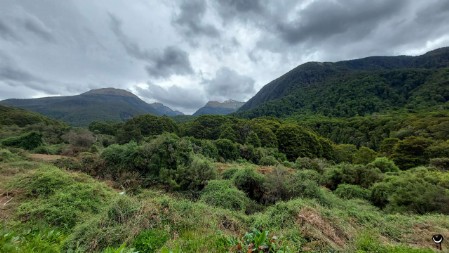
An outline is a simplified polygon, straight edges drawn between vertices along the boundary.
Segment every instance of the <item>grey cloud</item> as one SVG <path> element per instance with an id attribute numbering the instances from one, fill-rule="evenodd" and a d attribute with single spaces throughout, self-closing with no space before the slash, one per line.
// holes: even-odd
<path id="1" fill-rule="evenodd" d="M 23 20 L 23 25 L 25 29 L 34 34 L 42 39 L 47 41 L 48 42 L 53 42 L 54 40 L 50 29 L 47 27 L 45 25 L 41 20 L 36 17 L 29 14 L 27 14 L 27 15 Z"/>
<path id="2" fill-rule="evenodd" d="M 138 94 L 143 97 L 149 99 L 155 99 L 169 106 L 183 111 L 192 112 L 199 108 L 206 102 L 204 96 L 201 91 L 193 88 L 185 88 L 175 85 L 166 88 L 153 84 L 149 83 L 147 89 L 141 88 L 137 88 Z"/>
<path id="3" fill-rule="evenodd" d="M 122 44 L 129 55 L 137 59 L 145 61 L 148 64 L 145 68 L 148 74 L 153 77 L 159 78 L 168 77 L 174 74 L 180 75 L 193 74 L 194 72 L 191 66 L 188 54 L 180 48 L 173 46 L 166 47 L 162 52 L 150 51 L 142 49 L 139 45 L 131 41 L 123 32 L 121 28 L 121 22 L 118 18 L 111 14 L 109 14 L 111 22 L 110 25 L 112 30 Z"/>
<path id="4" fill-rule="evenodd" d="M 18 41 L 20 40 L 19 38 L 11 28 L 2 20 L 0 20 L 0 37 L 6 40 L 14 41 Z"/>
<path id="5" fill-rule="evenodd" d="M 203 35 L 211 37 L 219 37 L 220 35 L 219 31 L 212 25 L 203 23 L 203 18 L 206 12 L 207 8 L 207 4 L 205 0 L 187 0 L 182 2 L 180 6 L 180 12 L 172 22 L 178 27 L 189 37 L 197 35 Z"/>
<path id="6" fill-rule="evenodd" d="M 285 41 L 290 44 L 294 44 L 306 41 L 317 41 L 329 38 L 336 34 L 340 34 L 348 32 L 355 32 L 359 38 L 377 27 L 381 21 L 384 21 L 397 12 L 404 5 L 405 1 L 389 1 L 389 0 L 365 2 L 359 1 L 335 1 L 326 0 L 322 1 L 315 1 L 297 14 L 298 18 L 292 22 L 285 22 L 279 23 L 276 27 L 277 31 L 283 39 Z"/>
<path id="7" fill-rule="evenodd" d="M 215 77 L 212 79 L 202 81 L 206 91 L 210 97 L 224 99 L 230 99 L 241 100 L 246 99 L 249 95 L 253 95 L 255 92 L 254 86 L 255 82 L 252 78 L 240 74 L 226 67 L 222 67 L 217 71 Z"/>
<path id="8" fill-rule="evenodd" d="M 11 86 L 24 86 L 34 90 L 53 94 L 57 94 L 57 91 L 47 86 L 48 82 L 46 80 L 18 67 L 16 63 L 9 57 L 0 52 L 0 81 L 7 84 Z"/>
<path id="9" fill-rule="evenodd" d="M 146 67 L 147 72 L 152 76 L 157 77 L 167 77 L 173 74 L 177 74 L 181 75 L 188 74 L 193 74 L 194 72 L 191 66 L 188 55 L 186 52 L 176 47 L 167 47 L 161 55 L 154 57 L 152 64 Z"/>
<path id="10" fill-rule="evenodd" d="M 262 0 L 216 0 L 215 2 L 217 7 L 218 13 L 225 19 L 245 19 L 249 16 L 253 15 L 254 17 L 265 13 L 266 11 L 266 7 L 268 3 L 262 3 Z"/>

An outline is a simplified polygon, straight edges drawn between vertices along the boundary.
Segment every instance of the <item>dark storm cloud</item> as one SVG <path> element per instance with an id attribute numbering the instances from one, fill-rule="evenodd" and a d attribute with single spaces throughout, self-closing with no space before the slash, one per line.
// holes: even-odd
<path id="1" fill-rule="evenodd" d="M 321 40 L 330 38 L 334 35 L 350 32 L 355 33 L 359 36 L 364 36 L 379 25 L 379 22 L 388 18 L 396 13 L 406 2 L 401 0 L 393 1 L 388 0 L 363 2 L 356 0 L 335 1 L 327 0 L 322 1 L 316 1 L 297 13 L 297 18 L 291 22 L 283 22 L 278 24 L 275 28 L 283 40 L 290 44 L 295 44 L 307 41 L 313 41 L 314 43 Z"/>
<path id="2" fill-rule="evenodd" d="M 188 74 L 193 74 L 194 72 L 192 68 L 190 63 L 188 54 L 184 51 L 176 47 L 172 46 L 173 47 L 168 47 L 164 49 L 163 53 L 155 56 L 152 60 L 152 64 L 146 67 L 147 72 L 152 76 L 157 77 L 167 77 L 173 74 L 183 75 Z"/>
<path id="3" fill-rule="evenodd" d="M 149 99 L 155 99 L 169 106 L 186 111 L 194 111 L 204 105 L 206 101 L 204 95 L 201 91 L 193 88 L 186 88 L 175 85 L 166 88 L 153 84 L 149 83 L 147 88 L 137 88 L 138 94 L 143 97 Z"/>
<path id="4" fill-rule="evenodd" d="M 205 79 L 203 83 L 206 91 L 210 97 L 225 99 L 232 99 L 241 100 L 246 99 L 250 95 L 254 94 L 255 90 L 254 88 L 255 80 L 247 76 L 241 75 L 235 71 L 226 67 L 222 67 L 217 71 L 215 77 L 212 79 L 206 80 Z"/>
<path id="5" fill-rule="evenodd" d="M 203 19 L 207 9 L 207 4 L 205 0 L 186 0 L 181 3 L 180 8 L 180 13 L 173 19 L 173 24 L 178 27 L 189 37 L 193 36 L 202 35 L 210 37 L 219 37 L 220 33 L 213 25 L 204 23 Z"/>
<path id="6" fill-rule="evenodd" d="M 168 77 L 175 74 L 178 75 L 182 75 L 193 74 L 194 72 L 191 65 L 188 54 L 180 48 L 173 46 L 166 47 L 163 52 L 151 51 L 143 49 L 136 43 L 130 40 L 123 32 L 121 28 L 122 25 L 120 20 L 112 14 L 109 14 L 111 23 L 110 24 L 112 30 L 124 47 L 127 53 L 134 58 L 145 61 L 148 64 L 145 68 L 150 76 L 158 78 Z"/>

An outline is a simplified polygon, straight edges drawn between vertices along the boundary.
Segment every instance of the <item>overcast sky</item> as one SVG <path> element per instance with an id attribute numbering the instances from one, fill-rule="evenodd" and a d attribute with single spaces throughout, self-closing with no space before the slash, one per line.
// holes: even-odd
<path id="1" fill-rule="evenodd" d="M 272 0 L 188 0 L 182 1 L 132 0 L 0 0 L 0 99 L 13 98 L 29 98 L 58 95 L 75 95 L 94 88 L 113 87 L 129 90 L 148 102 L 158 102 L 190 114 L 210 100 L 232 99 L 245 101 L 253 96 L 263 86 L 296 66 L 308 61 L 336 61 L 375 55 L 417 55 L 433 49 L 449 45 L 449 0 Z"/>

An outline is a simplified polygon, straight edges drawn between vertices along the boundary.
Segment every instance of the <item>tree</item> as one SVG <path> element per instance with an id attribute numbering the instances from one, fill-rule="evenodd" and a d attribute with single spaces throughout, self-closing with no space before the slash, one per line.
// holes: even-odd
<path id="1" fill-rule="evenodd" d="M 413 137 L 408 137 L 403 140 L 399 141 L 395 146 L 393 151 L 392 158 L 396 165 L 397 165 L 402 169 L 406 170 L 420 165 L 424 165 L 428 163 L 429 159 L 425 151 L 432 143 L 432 141 L 426 138 L 422 137 L 418 137 L 412 136 Z"/>
<path id="2" fill-rule="evenodd" d="M 215 141 L 216 148 L 217 146 L 219 156 L 220 156 L 225 160 L 235 160 L 239 158 L 239 150 L 236 144 L 233 142 L 227 139 L 219 139 Z"/>
<path id="3" fill-rule="evenodd" d="M 234 130 L 230 124 L 226 124 L 221 127 L 220 135 L 220 139 L 227 139 L 233 142 L 236 142 L 237 138 L 236 134 Z"/>
<path id="4" fill-rule="evenodd" d="M 376 158 L 377 154 L 375 151 L 369 148 L 365 147 L 362 147 L 354 153 L 353 159 L 353 163 L 356 164 L 367 164 L 371 162 Z"/>
<path id="5" fill-rule="evenodd" d="M 278 128 L 276 133 L 278 141 L 279 150 L 286 154 L 288 161 L 295 161 L 299 157 L 318 157 L 321 152 L 321 146 L 317 136 L 314 134 L 297 125 L 293 124 L 285 124 Z"/>
<path id="6" fill-rule="evenodd" d="M 261 146 L 261 142 L 258 136 L 254 131 L 250 131 L 250 132 L 246 139 L 245 144 L 254 146 L 255 147 L 259 147 Z"/>

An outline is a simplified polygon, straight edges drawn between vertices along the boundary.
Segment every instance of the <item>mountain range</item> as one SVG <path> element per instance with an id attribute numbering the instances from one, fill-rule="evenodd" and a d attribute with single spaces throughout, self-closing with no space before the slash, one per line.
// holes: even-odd
<path id="1" fill-rule="evenodd" d="M 223 102 L 214 101 L 210 101 L 204 106 L 197 110 L 193 115 L 196 116 L 208 114 L 215 115 L 225 115 L 230 114 L 238 110 L 241 106 L 245 104 L 245 102 L 241 102 L 230 99 Z"/>
<path id="2" fill-rule="evenodd" d="M 9 99 L 1 101 L 0 104 L 26 109 L 43 114 L 52 118 L 64 121 L 75 126 L 85 126 L 94 121 L 121 121 L 129 119 L 134 116 L 142 114 L 165 115 L 169 116 L 182 115 L 180 111 L 175 111 L 159 103 L 149 104 L 145 102 L 135 95 L 130 92 L 124 90 L 111 88 L 102 88 L 88 91 L 79 95 L 71 96 L 50 97 L 31 99 Z"/>
<path id="3" fill-rule="evenodd" d="M 224 102 L 210 101 L 203 107 L 197 110 L 193 115 L 197 116 L 207 114 L 233 114 L 237 116 L 251 118 L 265 116 L 285 117 L 302 114 L 317 114 L 335 117 L 349 117 L 358 116 L 401 109 L 415 110 L 449 103 L 449 47 L 444 47 L 419 56 L 378 56 L 338 62 L 310 62 L 300 65 L 264 86 L 259 92 L 246 103 L 230 100 Z M 17 107 L 40 113 L 55 119 L 61 120 L 75 126 L 84 126 L 93 121 L 123 121 L 140 114 L 148 114 L 174 116 L 183 114 L 159 103 L 148 104 L 128 91 L 110 88 L 92 90 L 76 96 L 51 97 L 32 99 L 8 99 L 0 102 L 0 104 Z"/>
<path id="4" fill-rule="evenodd" d="M 251 118 L 262 116 L 273 116 L 282 117 L 307 113 L 320 114 L 328 116 L 348 117 L 404 108 L 413 110 L 445 103 L 449 100 L 449 46 L 432 51 L 420 56 L 369 57 L 360 59 L 336 62 L 309 62 L 299 66 L 264 86 L 259 92 L 238 110 L 237 115 Z"/>

